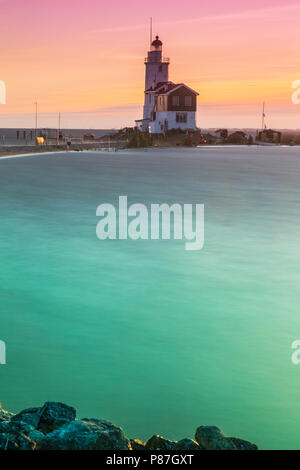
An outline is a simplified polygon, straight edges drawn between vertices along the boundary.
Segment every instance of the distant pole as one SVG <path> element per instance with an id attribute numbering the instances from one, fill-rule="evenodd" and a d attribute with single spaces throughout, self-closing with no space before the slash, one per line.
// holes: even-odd
<path id="1" fill-rule="evenodd" d="M 37 102 L 33 103 L 35 104 L 35 138 L 37 138 L 38 121 L 38 104 Z"/>
<path id="2" fill-rule="evenodd" d="M 152 30 L 152 16 L 150 19 L 150 48 L 151 50 L 152 40 L 153 35 Z"/>
<path id="3" fill-rule="evenodd" d="M 266 117 L 265 112 L 265 102 L 263 102 L 263 106 L 262 117 L 262 130 L 264 130 L 265 126 L 265 115 Z"/>
<path id="4" fill-rule="evenodd" d="M 59 144 L 60 138 L 60 134 L 61 118 L 61 114 L 59 111 L 58 118 L 58 123 L 57 138 L 57 145 Z"/>

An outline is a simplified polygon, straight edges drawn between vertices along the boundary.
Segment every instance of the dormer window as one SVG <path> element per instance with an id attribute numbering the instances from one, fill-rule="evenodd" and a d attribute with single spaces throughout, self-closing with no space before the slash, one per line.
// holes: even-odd
<path id="1" fill-rule="evenodd" d="M 173 95 L 172 98 L 172 105 L 175 106 L 179 106 L 179 96 L 177 95 Z"/>

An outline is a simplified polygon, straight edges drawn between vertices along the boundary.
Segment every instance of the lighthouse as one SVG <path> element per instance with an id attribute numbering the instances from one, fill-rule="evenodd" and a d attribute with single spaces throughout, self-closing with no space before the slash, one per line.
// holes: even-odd
<path id="1" fill-rule="evenodd" d="M 198 93 L 183 83 L 176 84 L 169 80 L 169 59 L 164 57 L 162 52 L 163 44 L 158 35 L 157 36 L 152 42 L 145 61 L 145 95 L 143 113 L 143 119 L 136 120 L 136 128 L 142 132 L 163 133 L 171 129 L 192 130 L 196 130 L 196 117 L 197 97 Z"/>

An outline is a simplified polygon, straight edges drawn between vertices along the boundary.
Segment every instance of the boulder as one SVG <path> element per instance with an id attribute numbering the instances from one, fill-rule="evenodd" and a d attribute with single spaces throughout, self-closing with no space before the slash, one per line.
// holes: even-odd
<path id="1" fill-rule="evenodd" d="M 76 418 L 76 409 L 63 403 L 57 402 L 46 402 L 42 408 L 38 411 L 39 419 L 37 428 L 41 431 L 46 434 L 51 432 L 75 420 Z"/>
<path id="2" fill-rule="evenodd" d="M 46 434 L 76 419 L 76 409 L 72 407 L 62 403 L 58 402 L 46 402 L 42 407 L 36 408 L 32 408 L 26 409 L 17 414 L 12 417 L 12 420 L 16 422 L 25 422 L 31 425 L 45 434 Z"/>
<path id="3" fill-rule="evenodd" d="M 202 447 L 195 441 L 194 440 L 185 438 L 181 440 L 176 443 L 176 450 L 193 450 L 191 451 L 198 450 L 202 450 Z"/>
<path id="4" fill-rule="evenodd" d="M 44 434 L 38 431 L 32 426 L 26 423 L 19 421 L 14 421 L 4 421 L 0 423 L 0 449 L 8 449 L 31 450 L 35 450 L 39 442 L 44 438 Z"/>
<path id="5" fill-rule="evenodd" d="M 145 448 L 145 450 L 176 450 L 176 441 L 172 441 L 167 439 L 162 436 L 158 435 L 153 435 L 147 442 Z"/>
<path id="6" fill-rule="evenodd" d="M 31 409 L 26 409 L 15 415 L 11 418 L 12 421 L 17 422 L 23 422 L 29 424 L 35 428 L 37 428 L 39 423 L 40 418 L 40 414 L 41 408 L 29 408 Z"/>
<path id="7" fill-rule="evenodd" d="M 83 419 L 81 420 L 73 421 L 46 435 L 42 441 L 39 444 L 38 448 L 41 450 L 129 450 L 129 442 L 125 436 L 121 428 L 105 420 L 95 419 Z"/>
<path id="8" fill-rule="evenodd" d="M 147 444 L 143 441 L 139 439 L 130 439 L 130 444 L 131 450 L 137 451 L 140 450 L 145 450 L 145 445 Z"/>
<path id="9" fill-rule="evenodd" d="M 258 447 L 254 444 L 248 441 L 242 440 L 244 439 L 234 438 L 229 438 L 233 443 L 236 446 L 237 450 L 258 450 Z"/>
<path id="10" fill-rule="evenodd" d="M 255 445 L 250 443 L 250 442 L 235 438 L 227 437 L 219 427 L 215 426 L 199 426 L 196 431 L 195 438 L 196 442 L 206 450 L 256 450 L 257 448 Z"/>
<path id="11" fill-rule="evenodd" d="M 236 450 L 234 443 L 227 439 L 223 432 L 219 427 L 215 426 L 201 426 L 197 428 L 195 435 L 195 439 L 197 443 L 207 450 Z"/>

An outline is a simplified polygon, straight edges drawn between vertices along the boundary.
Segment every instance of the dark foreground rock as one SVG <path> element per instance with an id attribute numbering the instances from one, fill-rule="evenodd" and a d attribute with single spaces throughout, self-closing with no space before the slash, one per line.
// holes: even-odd
<path id="1" fill-rule="evenodd" d="M 162 436 L 158 435 L 153 435 L 147 442 L 145 448 L 147 450 L 175 450 L 176 448 L 176 441 L 172 441 L 167 439 Z"/>
<path id="2" fill-rule="evenodd" d="M 179 441 L 178 442 L 176 446 L 176 450 L 193 450 L 191 451 L 198 450 L 203 450 L 203 448 L 195 441 L 191 439 L 183 439 Z"/>
<path id="3" fill-rule="evenodd" d="M 223 432 L 219 427 L 215 426 L 201 426 L 196 429 L 195 438 L 196 442 L 206 450 L 258 450 L 256 445 L 238 438 L 233 438 L 225 436 Z"/>
<path id="4" fill-rule="evenodd" d="M 37 430 L 29 424 L 22 422 L 15 421 L 9 420 L 11 421 L 2 421 L 0 424 L 0 450 L 35 450 L 39 442 L 44 438 L 44 434 Z"/>
<path id="5" fill-rule="evenodd" d="M 37 408 L 32 408 L 24 410 L 17 414 L 13 416 L 12 420 L 18 422 L 25 422 L 33 426 L 45 434 L 49 433 L 55 430 L 60 428 L 64 425 L 73 421 L 76 419 L 76 409 L 72 407 L 59 402 L 46 402 L 43 407 Z"/>
<path id="6" fill-rule="evenodd" d="M 145 445 L 147 444 L 143 441 L 139 439 L 130 439 L 130 444 L 131 450 L 135 450 L 136 451 L 141 450 L 145 450 Z"/>
<path id="7" fill-rule="evenodd" d="M 6 411 L 1 408 L 0 409 L 0 422 L 10 420 L 12 418 L 13 414 Z"/>
<path id="8" fill-rule="evenodd" d="M 122 429 L 107 421 L 95 419 L 82 419 L 84 420 L 74 421 L 65 425 L 49 434 L 40 442 L 39 447 L 40 450 L 129 450 L 129 442 L 126 438 L 122 430 Z"/>
<path id="9" fill-rule="evenodd" d="M 121 428 L 110 422 L 102 419 L 76 419 L 76 409 L 60 402 L 46 402 L 42 407 L 26 409 L 14 415 L 0 408 L 0 450 L 131 450 L 135 451 L 146 450 L 176 451 L 181 450 L 191 451 L 208 450 L 258 450 L 256 445 L 241 439 L 226 436 L 221 429 L 216 426 L 201 426 L 196 429 L 195 440 L 186 438 L 176 441 L 170 440 L 158 434 L 154 435 L 146 442 L 139 439 L 128 439 Z"/>
<path id="10" fill-rule="evenodd" d="M 76 408 L 66 405 L 62 403 L 50 402 L 46 402 L 42 408 L 40 412 L 40 418 L 38 426 L 38 429 L 45 433 L 48 433 L 60 428 L 66 424 L 70 423 L 76 419 Z"/>

